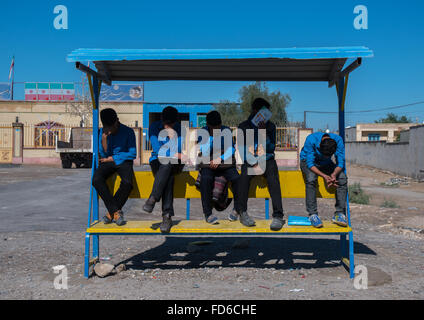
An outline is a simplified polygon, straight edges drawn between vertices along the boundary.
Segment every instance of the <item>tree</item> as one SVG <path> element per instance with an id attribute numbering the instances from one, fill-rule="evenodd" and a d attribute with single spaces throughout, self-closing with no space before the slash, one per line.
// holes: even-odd
<path id="1" fill-rule="evenodd" d="M 375 121 L 375 123 L 410 123 L 413 121 L 410 119 L 403 115 L 404 116 L 399 116 L 393 113 L 388 113 L 386 117 L 384 118 L 380 118 L 380 119 Z"/>
<path id="2" fill-rule="evenodd" d="M 245 119 L 238 103 L 227 101 L 229 100 L 225 100 L 218 103 L 220 104 L 215 105 L 215 110 L 217 110 L 221 115 L 222 123 L 230 127 L 236 127 Z"/>
<path id="3" fill-rule="evenodd" d="M 289 94 L 284 94 L 279 91 L 269 92 L 269 90 L 265 83 L 261 82 L 254 82 L 256 83 L 241 87 L 239 91 L 239 98 L 240 104 L 226 100 L 221 102 L 214 107 L 220 113 L 224 124 L 230 126 L 238 126 L 239 123 L 248 118 L 251 112 L 251 106 L 254 99 L 261 97 L 268 101 L 271 105 L 270 109 L 272 113 L 271 121 L 273 121 L 277 127 L 282 127 L 287 125 L 287 115 L 285 109 L 291 101 Z"/>

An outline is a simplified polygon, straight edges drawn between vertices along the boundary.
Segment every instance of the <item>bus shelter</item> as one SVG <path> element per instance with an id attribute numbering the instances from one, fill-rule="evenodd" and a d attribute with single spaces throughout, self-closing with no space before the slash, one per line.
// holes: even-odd
<path id="1" fill-rule="evenodd" d="M 352 71 L 361 66 L 363 58 L 373 57 L 373 52 L 365 46 L 350 47 L 290 48 L 252 49 L 76 49 L 67 56 L 67 61 L 75 63 L 76 68 L 87 75 L 91 95 L 93 110 L 93 153 L 92 176 L 98 167 L 99 157 L 99 97 L 102 83 L 109 85 L 117 81 L 197 80 L 216 81 L 286 81 L 327 82 L 329 88 L 335 87 L 338 99 L 338 121 L 339 135 L 345 140 L 345 102 L 349 76 Z M 89 266 L 99 259 L 99 234 L 86 232 L 85 253 L 85 276 L 89 277 Z M 354 277 L 354 253 L 349 204 L 349 199 L 347 199 L 347 213 L 349 232 L 340 233 L 341 246 L 343 250 L 348 234 L 348 257 L 341 260 L 349 267 L 351 279 Z M 99 198 L 95 189 L 91 185 L 87 230 L 99 221 Z M 94 259 L 90 260 L 90 237 L 92 237 L 92 254 Z M 308 229 L 303 229 L 296 234 L 309 234 Z M 89 67 L 86 62 L 94 63 L 96 70 Z M 339 234 L 324 231 L 323 234 Z M 115 232 L 112 234 L 121 235 L 126 233 Z M 136 234 L 146 234 L 140 231 Z"/>

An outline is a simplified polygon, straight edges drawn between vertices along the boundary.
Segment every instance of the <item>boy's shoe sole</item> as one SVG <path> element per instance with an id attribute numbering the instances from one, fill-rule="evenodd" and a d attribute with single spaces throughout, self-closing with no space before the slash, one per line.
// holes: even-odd
<path id="1" fill-rule="evenodd" d="M 347 227 L 348 223 L 347 225 L 347 222 L 338 221 L 333 218 L 332 221 L 334 223 L 339 226 L 346 227 Z"/>
<path id="2" fill-rule="evenodd" d="M 218 218 L 216 216 L 212 215 L 210 216 L 205 219 L 207 223 L 212 224 L 218 224 L 219 222 L 218 223 Z"/>
<path id="3" fill-rule="evenodd" d="M 277 231 L 281 230 L 284 225 L 284 219 L 280 218 L 273 218 L 273 219 L 270 225 L 270 229 L 273 231 Z"/>

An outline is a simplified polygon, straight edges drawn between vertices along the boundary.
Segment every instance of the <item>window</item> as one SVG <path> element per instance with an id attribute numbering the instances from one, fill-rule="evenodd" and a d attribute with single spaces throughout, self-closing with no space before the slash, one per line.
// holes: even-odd
<path id="1" fill-rule="evenodd" d="M 65 129 L 63 125 L 52 121 L 45 121 L 34 126 L 34 147 L 55 147 L 56 143 L 56 135 L 58 138 L 58 140 L 65 140 Z"/>
<path id="2" fill-rule="evenodd" d="M 368 141 L 380 141 L 380 134 L 369 134 L 368 137 Z"/>

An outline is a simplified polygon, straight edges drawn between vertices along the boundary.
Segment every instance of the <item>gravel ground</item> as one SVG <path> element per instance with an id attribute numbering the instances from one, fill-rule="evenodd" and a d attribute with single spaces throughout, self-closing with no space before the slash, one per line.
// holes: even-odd
<path id="1" fill-rule="evenodd" d="M 63 170 L 58 167 L 0 167 L 0 214 L 2 221 L 0 228 L 0 299 L 246 299 L 250 300 L 295 299 L 424 299 L 424 235 L 420 226 L 423 221 L 423 209 L 411 198 L 412 211 L 405 207 L 388 209 L 372 205 L 366 206 L 352 205 L 356 265 L 365 265 L 368 270 L 368 290 L 357 290 L 344 267 L 339 264 L 339 238 L 332 236 L 251 237 L 247 238 L 232 237 L 156 236 L 105 236 L 101 238 L 100 255 L 103 263 L 126 266 L 126 270 L 101 278 L 94 275 L 88 280 L 83 277 L 84 232 L 89 193 L 88 184 L 90 175 L 88 170 Z M 125 209 L 127 219 L 159 219 L 160 213 L 157 208 L 151 215 L 140 214 L 141 201 L 129 199 Z M 53 266 L 66 265 L 68 273 L 68 289 L 55 290 Z M 283 199 L 286 214 L 304 214 L 304 204 L 302 199 Z M 333 200 L 319 199 L 319 209 L 323 218 L 328 219 L 332 214 Z M 257 218 L 263 217 L 263 201 L 252 199 L 249 203 L 250 213 Z M 350 175 L 350 181 L 360 180 L 367 188 L 373 185 L 364 181 L 361 175 L 367 176 L 366 168 L 355 168 Z M 185 200 L 175 200 L 177 218 L 185 218 Z M 200 219 L 200 201 L 193 201 L 192 214 L 194 219 Z M 207 239 L 209 243 L 192 250 L 189 242 Z M 246 240 L 244 248 L 233 248 L 234 243 Z M 411 184 L 414 194 L 422 190 Z M 402 194 L 403 202 L 408 195 Z M 219 213 L 223 219 L 226 213 Z"/>

